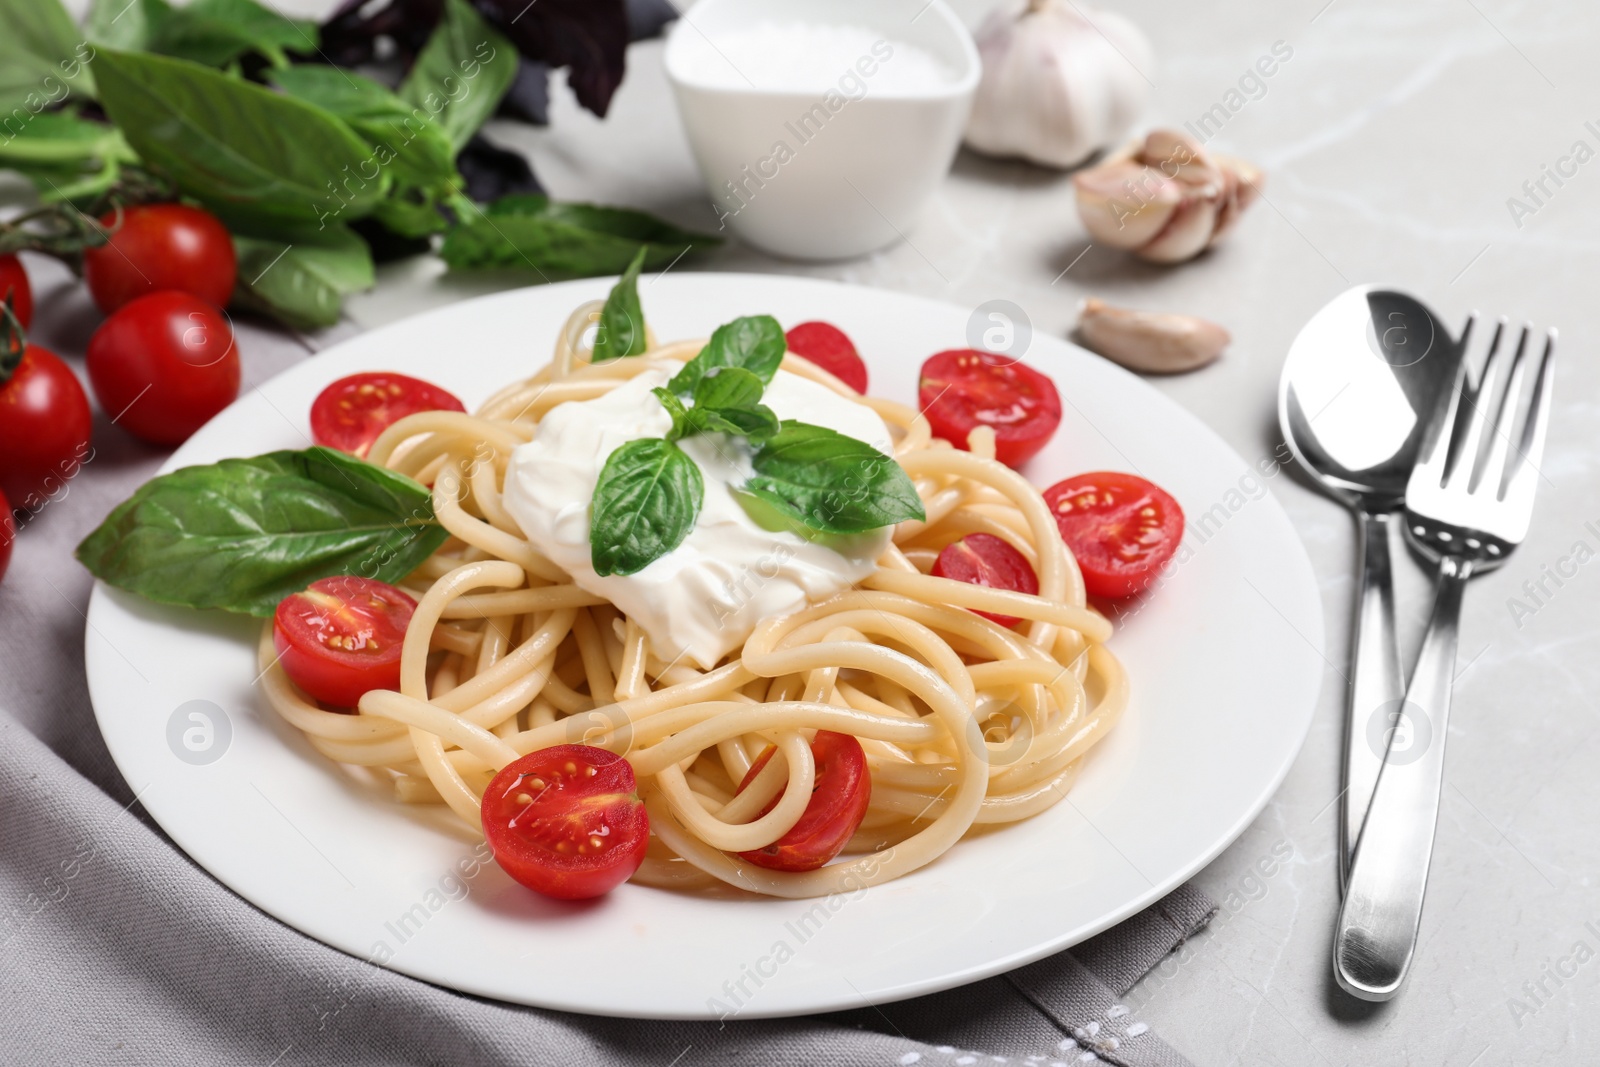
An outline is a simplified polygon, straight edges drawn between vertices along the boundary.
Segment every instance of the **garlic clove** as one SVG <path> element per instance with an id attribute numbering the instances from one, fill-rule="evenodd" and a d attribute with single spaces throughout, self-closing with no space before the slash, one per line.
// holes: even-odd
<path id="1" fill-rule="evenodd" d="M 1098 241 L 1116 248 L 1137 249 L 1159 235 L 1185 198 L 1185 191 L 1180 184 L 1133 160 L 1120 160 L 1079 172 L 1073 179 L 1080 216 L 1091 236 Z"/>
<path id="2" fill-rule="evenodd" d="M 1114 14 L 1086 9 L 1074 0 L 1028 0 L 1004 5 L 987 18 L 976 35 L 982 70 L 965 136 L 968 147 L 990 156 L 1017 157 L 1060 168 L 1074 167 L 1126 135 L 1144 104 L 1150 87 L 1143 72 L 1151 65 L 1148 41 L 1133 23 Z"/>
<path id="3" fill-rule="evenodd" d="M 1229 229 L 1242 211 L 1257 198 L 1262 175 L 1259 169 L 1244 161 L 1207 153 L 1197 141 L 1182 132 L 1156 129 L 1130 150 L 1073 176 L 1079 215 L 1094 240 L 1130 251 L 1154 262 L 1176 263 L 1196 256 Z"/>
<path id="4" fill-rule="evenodd" d="M 1149 373 L 1178 373 L 1199 368 L 1215 360 L 1232 340 L 1228 331 L 1220 325 L 1200 318 L 1177 314 L 1146 312 L 1114 307 L 1094 298 L 1088 298 L 1082 303 L 1076 333 L 1085 347 L 1129 369 Z"/>
<path id="5" fill-rule="evenodd" d="M 1158 263 L 1174 263 L 1186 261 L 1204 251 L 1214 238 L 1217 229 L 1218 203 L 1215 199 L 1192 197 L 1186 199 L 1171 216 L 1165 228 L 1138 250 L 1142 257 Z"/>

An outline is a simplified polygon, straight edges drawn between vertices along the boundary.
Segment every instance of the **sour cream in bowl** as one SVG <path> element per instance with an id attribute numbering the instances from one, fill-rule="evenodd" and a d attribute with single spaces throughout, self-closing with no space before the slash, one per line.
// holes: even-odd
<path id="1" fill-rule="evenodd" d="M 981 68 L 971 35 L 942 0 L 805 0 L 701 0 L 680 17 L 667 43 L 665 65 L 691 147 L 723 225 L 762 250 L 799 259 L 839 259 L 864 254 L 903 238 L 948 170 L 961 139 Z"/>

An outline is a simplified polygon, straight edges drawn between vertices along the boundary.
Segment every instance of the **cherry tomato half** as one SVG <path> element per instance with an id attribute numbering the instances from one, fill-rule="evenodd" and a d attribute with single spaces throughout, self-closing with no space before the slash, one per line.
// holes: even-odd
<path id="1" fill-rule="evenodd" d="M 13 311 L 25 330 L 31 325 L 33 310 L 33 297 L 29 280 L 18 256 L 14 254 L 0 255 L 0 302 L 4 301 L 9 294 L 12 300 Z"/>
<path id="2" fill-rule="evenodd" d="M 815 779 L 811 799 L 795 826 L 772 844 L 758 850 L 737 853 L 740 858 L 769 869 L 798 872 L 819 869 L 835 857 L 853 836 L 865 815 L 870 799 L 871 783 L 864 753 L 858 740 L 850 735 L 820 729 L 810 745 L 815 765 Z M 776 749 L 769 745 L 752 765 L 739 787 L 739 792 L 746 788 L 769 762 Z M 766 815 L 781 800 L 781 792 L 757 816 Z"/>
<path id="3" fill-rule="evenodd" d="M 12 509 L 4 493 L 0 491 L 0 581 L 3 579 L 9 564 L 16 532 Z"/>
<path id="4" fill-rule="evenodd" d="M 868 371 L 852 341 L 843 331 L 828 323 L 820 321 L 809 321 L 791 328 L 786 334 L 787 348 L 831 374 L 860 393 L 866 394 L 868 386 Z"/>
<path id="5" fill-rule="evenodd" d="M 1184 515 L 1173 496 L 1139 476 L 1118 472 L 1093 472 L 1068 478 L 1046 490 L 1043 497 L 1055 517 L 1063 539 L 1076 558 L 1089 594 L 1111 598 L 1129 596 L 1146 588 L 1178 550 L 1184 529 Z"/>
<path id="6" fill-rule="evenodd" d="M 1037 594 L 1039 589 L 1037 575 L 1025 556 L 1008 542 L 992 534 L 977 531 L 945 547 L 937 558 L 932 569 L 933 576 L 947 578 L 980 586 Z M 975 613 L 1009 629 L 1021 620 L 1017 617 L 981 611 Z"/>
<path id="7" fill-rule="evenodd" d="M 596 747 L 568 744 L 531 752 L 505 767 L 491 781 L 483 796 L 481 822 L 497 863 L 517 882 L 539 893 L 562 899 L 584 899 L 603 895 L 630 878 L 643 862 L 649 836 L 649 816 L 637 794 L 633 768 L 623 757 Z"/>
<path id="8" fill-rule="evenodd" d="M 128 207 L 122 211 L 120 221 L 114 211 L 99 220 L 111 233 L 106 244 L 84 251 L 84 275 L 92 297 L 102 312 L 109 315 L 136 298 L 166 289 L 189 293 L 218 307 L 226 306 L 232 296 L 237 270 L 236 255 L 231 236 L 220 220 L 206 211 L 183 204 L 170 203 Z"/>
<path id="9" fill-rule="evenodd" d="M 85 361 L 97 400 L 113 421 L 138 437 L 159 444 L 179 445 L 238 396 L 241 365 L 231 325 L 221 311 L 198 297 L 169 290 L 140 297 L 113 314 L 91 337 Z"/>
<path id="10" fill-rule="evenodd" d="M 0 345 L 0 489 L 15 508 L 34 511 L 54 496 L 89 458 L 92 418 L 87 396 L 73 371 L 53 353 L 18 336 L 12 336 L 9 350 Z M 0 327 L 0 339 L 8 333 Z"/>
<path id="11" fill-rule="evenodd" d="M 337 576 L 314 581 L 307 589 L 284 598 L 275 610 L 273 638 L 282 667 L 296 686 L 315 699 L 336 708 L 354 708 L 363 694 L 374 689 L 399 689 L 402 642 L 417 603 L 408 594 L 382 582 L 358 576 Z"/>
<path id="12" fill-rule="evenodd" d="M 931 423 L 934 434 L 965 450 L 970 432 L 982 424 L 993 428 L 996 435 L 996 458 L 1016 469 L 1043 448 L 1059 426 L 1062 410 L 1060 398 L 1052 379 L 1006 356 L 972 349 L 940 351 L 923 364 L 919 385 L 919 405 Z"/>
<path id="13" fill-rule="evenodd" d="M 312 434 L 316 444 L 364 457 L 373 443 L 390 425 L 409 415 L 434 410 L 465 412 L 465 407 L 459 399 L 447 391 L 426 381 L 393 372 L 370 372 L 356 374 L 337 380 L 322 391 L 313 403 L 310 414 Z"/>

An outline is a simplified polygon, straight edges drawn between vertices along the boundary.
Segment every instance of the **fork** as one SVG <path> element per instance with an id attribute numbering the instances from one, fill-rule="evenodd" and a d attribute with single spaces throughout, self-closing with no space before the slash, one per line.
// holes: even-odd
<path id="1" fill-rule="evenodd" d="M 1401 709 L 1390 715 L 1395 726 L 1408 719 L 1416 739 L 1427 726 L 1428 739 L 1415 759 L 1398 760 L 1392 737 L 1357 845 L 1334 937 L 1334 971 L 1339 985 L 1354 997 L 1383 1002 L 1397 995 L 1414 957 L 1443 783 L 1444 753 L 1457 650 L 1459 617 L 1466 581 L 1501 565 L 1526 535 L 1530 523 L 1548 418 L 1556 330 L 1548 331 L 1541 356 L 1529 351 L 1531 326 L 1525 324 L 1512 356 L 1502 351 L 1507 321 L 1498 320 L 1476 388 L 1471 387 L 1467 360 L 1463 358 L 1444 416 L 1407 484 L 1405 514 L 1407 539 L 1438 568 L 1434 607 Z M 1466 353 L 1477 315 L 1469 318 L 1459 346 Z M 1525 399 L 1526 413 L 1512 435 Z"/>

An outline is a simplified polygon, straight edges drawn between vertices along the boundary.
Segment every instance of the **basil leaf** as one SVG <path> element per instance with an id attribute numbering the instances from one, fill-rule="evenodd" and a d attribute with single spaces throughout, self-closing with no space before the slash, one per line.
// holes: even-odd
<path id="1" fill-rule="evenodd" d="M 38 114 L 19 128 L 7 128 L 5 137 L 0 137 L 0 165 L 37 165 L 49 167 L 80 164 L 93 159 L 111 159 L 132 162 L 135 156 L 117 129 L 110 125 L 81 118 L 71 110 Z"/>
<path id="2" fill-rule="evenodd" d="M 134 51 L 146 50 L 155 28 L 173 8 L 163 0 L 93 0 L 86 25 L 88 37 L 94 44 L 119 50 Z"/>
<path id="3" fill-rule="evenodd" d="M 707 345 L 677 373 L 669 383 L 669 388 L 681 395 L 692 395 L 708 372 L 716 368 L 737 367 L 751 371 L 764 385 L 770 383 L 782 360 L 787 348 L 784 332 L 776 319 L 769 315 L 741 317 L 716 329 Z"/>
<path id="4" fill-rule="evenodd" d="M 244 307 L 263 312 L 296 329 L 319 329 L 337 322 L 345 294 L 371 288 L 374 283 L 374 265 L 367 244 L 345 226 L 332 226 L 311 238 L 298 237 L 292 242 L 239 235 L 233 236 L 239 266 L 235 299 Z"/>
<path id="5" fill-rule="evenodd" d="M 0 0 L 0 104 L 5 115 L 14 121 L 16 108 L 34 116 L 71 94 L 93 96 L 96 84 L 85 63 L 94 53 L 59 0 Z M 16 132 L 8 127 L 5 134 Z"/>
<path id="6" fill-rule="evenodd" d="M 190 62 L 164 57 L 102 50 L 94 61 L 105 109 L 141 158 L 226 219 L 248 217 L 263 225 L 316 226 L 366 215 L 385 193 L 385 178 L 365 144 L 342 122 L 314 106 Z"/>
<path id="7" fill-rule="evenodd" d="M 152 479 L 121 505 L 77 547 L 76 557 L 100 580 L 158 602 L 269 617 L 281 599 L 323 577 L 352 574 L 392 582 L 407 576 L 449 536 L 434 518 L 429 491 L 412 480 L 340 452 L 318 447 L 185 468 Z"/>
<path id="8" fill-rule="evenodd" d="M 516 48 L 465 0 L 446 0 L 443 17 L 429 38 L 397 93 L 405 101 L 424 109 L 437 122 L 451 145 L 453 155 L 461 150 L 495 110 L 516 76 L 518 61 Z"/>
<path id="9" fill-rule="evenodd" d="M 646 249 L 642 246 L 608 296 L 600 315 L 592 355 L 593 363 L 642 354 L 647 346 L 645 323 L 637 288 L 637 281 L 646 256 Z"/>
<path id="10" fill-rule="evenodd" d="M 742 489 L 811 529 L 834 534 L 858 533 L 907 520 L 926 518 L 921 499 L 908 475 L 894 459 L 868 444 L 826 428 L 785 419 L 779 431 L 752 458 L 755 474 Z"/>
<path id="11" fill-rule="evenodd" d="M 481 213 L 465 220 L 448 231 L 439 253 L 451 269 L 512 268 L 534 270 L 549 280 L 622 273 L 643 245 L 646 253 L 643 269 L 668 267 L 687 252 L 720 245 L 719 238 L 684 231 L 642 212 L 580 204 L 555 204 L 539 194 L 516 194 L 495 200 Z"/>
<path id="12" fill-rule="evenodd" d="M 593 500 L 590 541 L 593 566 L 599 576 L 634 574 L 679 546 L 693 528 L 704 498 L 704 483 L 697 464 L 675 444 L 659 437 L 633 440 L 613 451 L 602 469 Z"/>
<path id="13" fill-rule="evenodd" d="M 452 145 L 439 124 L 371 78 L 342 68 L 312 64 L 303 64 L 268 71 L 269 81 L 290 95 L 325 110 L 346 123 L 375 149 L 374 155 L 378 163 L 392 171 L 398 184 L 424 187 L 458 181 Z"/>
<path id="14" fill-rule="evenodd" d="M 672 427 L 667 437 L 668 441 L 675 441 L 690 433 L 690 413 L 675 395 L 662 388 L 655 388 L 651 391 L 661 402 L 672 420 Z"/>
<path id="15" fill-rule="evenodd" d="M 149 51 L 220 68 L 247 53 L 258 52 L 279 65 L 287 65 L 286 49 L 313 54 L 319 47 L 319 29 L 314 21 L 290 19 L 252 0 L 195 0 L 182 7 L 168 7 L 158 14 L 147 12 L 147 38 L 142 46 Z"/>
<path id="16" fill-rule="evenodd" d="M 689 410 L 688 433 L 719 432 L 742 436 L 759 443 L 778 432 L 780 424 L 775 414 L 759 401 L 765 386 L 756 374 L 741 367 L 726 367 L 701 379 L 694 391 L 694 407 Z"/>

